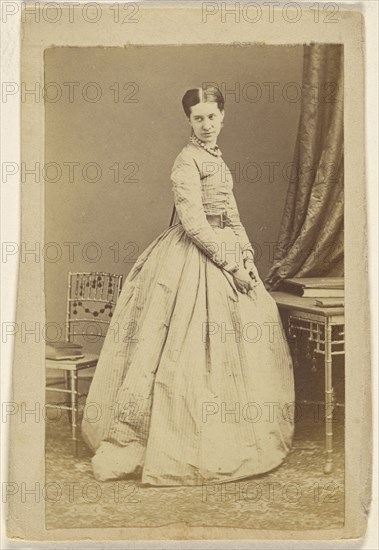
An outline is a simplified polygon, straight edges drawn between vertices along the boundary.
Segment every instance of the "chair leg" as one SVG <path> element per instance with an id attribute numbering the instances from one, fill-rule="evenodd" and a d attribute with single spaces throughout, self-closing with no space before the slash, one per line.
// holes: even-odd
<path id="1" fill-rule="evenodd" d="M 65 404 L 68 408 L 69 406 L 71 408 L 67 409 L 67 414 L 70 425 L 72 424 L 72 420 L 71 401 L 71 393 L 70 395 L 66 393 Z M 65 385 L 65 389 L 71 392 L 71 390 L 70 371 L 64 371 Z"/>
<path id="2" fill-rule="evenodd" d="M 73 446 L 73 451 L 75 456 L 77 456 L 77 427 L 78 405 L 78 379 L 76 371 L 70 371 L 69 374 L 70 381 L 71 411 L 71 426 Z"/>

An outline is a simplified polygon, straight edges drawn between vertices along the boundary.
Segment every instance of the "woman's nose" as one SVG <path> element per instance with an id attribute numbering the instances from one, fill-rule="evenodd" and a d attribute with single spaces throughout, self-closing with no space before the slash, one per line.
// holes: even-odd
<path id="1" fill-rule="evenodd" d="M 204 121 L 203 125 L 203 129 L 205 130 L 210 128 L 211 126 L 211 125 L 210 121 Z"/>

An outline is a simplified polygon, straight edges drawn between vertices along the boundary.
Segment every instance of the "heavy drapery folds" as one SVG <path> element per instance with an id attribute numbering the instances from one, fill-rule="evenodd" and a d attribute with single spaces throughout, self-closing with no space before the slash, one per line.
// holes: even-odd
<path id="1" fill-rule="evenodd" d="M 265 281 L 266 287 L 271 290 L 280 288 L 281 281 L 285 278 L 299 276 L 343 276 L 343 219 L 344 210 L 343 191 L 344 163 L 343 148 L 343 45 L 312 44 L 304 47 L 304 59 L 302 101 L 299 128 L 292 172 L 277 244 L 274 248 L 274 263 Z"/>

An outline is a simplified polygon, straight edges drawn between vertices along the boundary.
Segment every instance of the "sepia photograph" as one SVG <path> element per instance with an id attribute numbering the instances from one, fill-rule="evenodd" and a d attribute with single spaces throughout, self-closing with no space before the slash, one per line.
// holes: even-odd
<path id="1" fill-rule="evenodd" d="M 45 503 L 48 526 L 135 526 L 172 521 L 222 525 L 233 511 L 235 527 L 341 527 L 344 513 L 343 434 L 344 373 L 343 196 L 343 46 L 331 44 L 300 45 L 294 46 L 234 45 L 142 46 L 119 48 L 52 48 L 45 51 L 45 88 L 52 99 L 62 89 L 62 100 L 46 102 L 45 214 L 45 254 L 47 342 L 47 403 L 55 407 L 57 394 L 65 397 L 67 415 L 50 411 L 46 440 L 46 481 L 77 484 L 86 487 L 82 504 L 62 500 Z M 111 499 L 99 511 L 99 492 Z M 132 503 L 133 514 L 125 513 Z"/>
<path id="2" fill-rule="evenodd" d="M 22 219 L 24 235 L 17 325 L 6 327 L 6 335 L 16 337 L 13 382 L 14 400 L 5 407 L 13 428 L 9 470 L 15 472 L 5 490 L 13 532 L 12 507 L 27 506 L 33 478 L 39 527 L 33 533 L 48 540 L 109 539 L 151 538 L 191 539 L 198 538 L 343 538 L 364 535 L 364 512 L 357 505 L 370 499 L 370 433 L 368 293 L 365 269 L 366 231 L 364 182 L 355 179 L 364 164 L 363 145 L 354 146 L 363 125 L 362 107 L 353 118 L 352 79 L 362 92 L 363 76 L 358 41 L 359 15 L 321 4 L 317 13 L 294 2 L 281 7 L 279 33 L 272 40 L 274 13 L 257 4 L 204 2 L 192 9 L 150 10 L 136 3 L 64 8 L 55 3 L 38 7 L 39 20 L 24 6 L 21 85 L 18 92 L 22 103 L 22 140 L 20 169 L 6 165 L 6 177 L 19 177 L 23 185 Z M 20 465 L 16 455 L 32 409 L 37 420 L 29 433 L 36 453 L 25 481 L 20 481 Z M 28 387 L 21 366 L 33 356 L 35 377 Z M 306 30 L 322 20 L 326 32 L 308 36 Z M 29 335 L 31 318 L 38 334 L 32 344 Z M 266 29 L 254 36 L 259 14 Z M 289 38 L 289 28 L 297 23 L 302 31 Z M 362 362 L 361 378 L 357 383 L 356 358 Z M 168 34 L 158 39 L 158 21 Z M 358 221 L 353 234 L 352 211 Z M 15 93 L 9 83 L 5 94 Z M 15 255 L 10 244 L 5 253 Z M 111 27 L 119 24 L 112 39 Z"/>

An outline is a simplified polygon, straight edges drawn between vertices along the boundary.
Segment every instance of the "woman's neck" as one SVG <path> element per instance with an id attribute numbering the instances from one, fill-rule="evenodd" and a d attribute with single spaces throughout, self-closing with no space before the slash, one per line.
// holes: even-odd
<path id="1" fill-rule="evenodd" d="M 208 143 L 204 142 L 198 138 L 194 133 L 190 138 L 190 140 L 196 144 L 200 147 L 208 152 L 214 156 L 221 156 L 221 152 L 215 140 L 213 143 Z"/>

